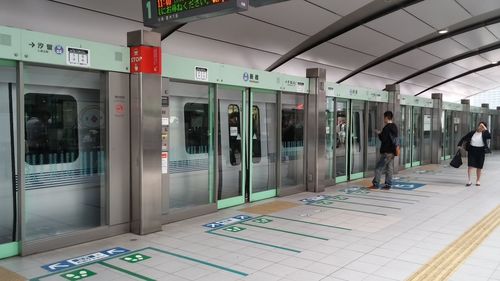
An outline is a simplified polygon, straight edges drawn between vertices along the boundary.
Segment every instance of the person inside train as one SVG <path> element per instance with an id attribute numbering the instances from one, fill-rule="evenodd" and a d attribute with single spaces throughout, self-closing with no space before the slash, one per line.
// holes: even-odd
<path id="1" fill-rule="evenodd" d="M 398 128 L 393 122 L 393 113 L 390 111 L 386 111 L 384 114 L 384 121 L 385 127 L 381 130 L 383 131 L 375 130 L 381 142 L 380 153 L 380 158 L 376 165 L 375 170 L 375 175 L 372 181 L 373 185 L 368 188 L 373 189 L 391 189 L 392 185 L 393 166 L 394 158 L 396 154 L 398 133 Z M 385 183 L 382 187 L 380 184 L 382 174 L 385 174 Z"/>
<path id="2" fill-rule="evenodd" d="M 476 129 L 470 132 L 463 137 L 461 139 L 458 144 L 459 149 L 465 146 L 465 150 L 468 151 L 468 164 L 467 175 L 468 181 L 465 186 L 472 186 L 471 177 L 471 170 L 476 168 L 476 186 L 480 186 L 480 179 L 485 159 L 485 153 L 489 151 L 487 140 L 491 139 L 491 135 L 488 130 L 486 122 L 479 122 L 479 123 Z"/>

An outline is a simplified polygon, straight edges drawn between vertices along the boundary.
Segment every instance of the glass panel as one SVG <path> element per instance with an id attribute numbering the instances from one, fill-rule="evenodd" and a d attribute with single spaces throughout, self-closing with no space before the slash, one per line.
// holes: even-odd
<path id="1" fill-rule="evenodd" d="M 243 178 L 242 171 L 243 144 L 242 139 L 243 135 L 242 127 L 243 129 L 242 117 L 243 119 L 242 105 L 243 97 L 241 89 L 220 88 L 218 94 L 219 98 L 218 103 L 218 108 L 219 112 L 218 116 L 219 128 L 218 133 L 219 159 L 218 176 L 219 174 L 218 199 L 225 199 L 243 195 L 242 182 Z"/>
<path id="2" fill-rule="evenodd" d="M 212 183 L 210 175 L 211 162 L 210 157 L 210 129 L 211 125 L 210 118 L 211 114 L 209 103 L 209 86 L 171 82 L 168 84 L 169 100 L 169 150 L 168 154 L 169 180 L 169 189 L 164 191 L 164 201 L 169 199 L 168 204 L 163 204 L 163 213 L 168 212 L 168 208 L 181 208 L 210 204 Z"/>
<path id="3" fill-rule="evenodd" d="M 421 161 L 421 135 L 423 130 L 422 129 L 422 108 L 418 107 L 413 107 L 412 118 L 412 141 L 413 139 L 412 148 L 412 162 L 416 162 Z"/>
<path id="4" fill-rule="evenodd" d="M 276 171 L 277 137 L 278 122 L 277 117 L 277 96 L 273 94 L 256 93 L 253 93 L 252 120 L 252 190 L 253 193 L 269 190 L 276 189 L 277 185 Z"/>
<path id="5" fill-rule="evenodd" d="M 347 120 L 348 112 L 348 101 L 344 100 L 337 100 L 336 105 L 336 148 L 335 152 L 336 156 L 336 177 L 345 176 L 347 175 L 346 171 L 347 165 L 347 134 L 348 118 Z"/>
<path id="6" fill-rule="evenodd" d="M 106 113 L 104 98 L 100 91 L 101 77 L 99 73 L 87 71 L 64 70 L 44 67 L 26 66 L 25 71 L 26 82 L 25 89 L 26 155 L 25 161 L 26 185 L 26 236 L 28 240 L 38 239 L 72 231 L 87 229 L 104 224 L 105 207 L 106 151 Z"/>
<path id="7" fill-rule="evenodd" d="M 444 130 L 443 135 L 444 133 L 444 139 L 443 137 L 445 148 L 444 146 L 443 152 L 444 150 L 444 155 L 442 156 L 450 156 L 454 154 L 452 151 L 454 148 L 452 134 L 453 127 L 453 123 L 452 112 L 448 110 L 444 112 Z"/>
<path id="8" fill-rule="evenodd" d="M 364 148 L 366 139 L 365 134 L 364 114 L 365 110 L 365 101 L 352 101 L 352 118 L 350 123 L 351 133 L 351 157 L 350 162 L 351 168 L 350 173 L 353 174 L 365 171 L 364 170 Z"/>
<path id="9" fill-rule="evenodd" d="M 335 157 L 334 159 L 335 147 L 335 142 L 336 138 L 335 131 L 335 112 L 334 97 L 327 97 L 326 114 L 326 155 L 327 161 L 326 180 L 332 180 L 335 178 L 334 169 L 334 165 Z"/>
<path id="10" fill-rule="evenodd" d="M 16 96 L 16 71 L 15 67 L 0 67 L 0 130 L 1 132 L 0 137 L 0 170 L 0 244 L 15 241 L 15 213 L 16 203 L 14 194 L 15 190 L 13 175 L 15 170 L 14 163 L 14 142 L 12 133 L 14 128 L 14 112 L 15 105 L 10 101 L 14 101 Z"/>
<path id="11" fill-rule="evenodd" d="M 281 183 L 282 188 L 298 186 L 304 184 L 304 144 L 305 114 L 304 109 L 305 99 L 303 95 L 289 94 L 283 94 L 282 99 L 282 140 Z"/>
<path id="12" fill-rule="evenodd" d="M 377 121 L 381 118 L 378 114 L 378 107 L 377 103 L 370 102 L 368 112 L 368 133 L 367 156 L 367 171 L 373 171 L 376 165 L 379 146 L 378 136 L 376 132 L 378 122 Z M 404 123 L 403 118 L 401 123 Z"/>

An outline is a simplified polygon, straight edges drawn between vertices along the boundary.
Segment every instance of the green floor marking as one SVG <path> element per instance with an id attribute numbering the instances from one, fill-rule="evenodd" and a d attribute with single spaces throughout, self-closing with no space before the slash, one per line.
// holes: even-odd
<path id="1" fill-rule="evenodd" d="M 393 209 L 397 210 L 401 210 L 401 208 L 385 206 L 381 205 L 369 204 L 365 203 L 351 202 L 336 200 L 332 198 L 330 204 L 331 204 L 336 201 L 339 202 L 346 204 L 350 204 L 359 205 L 375 207 L 382 208 Z M 321 200 L 324 201 L 330 201 L 328 200 Z M 329 204 L 324 204 L 327 205 Z"/>
<path id="2" fill-rule="evenodd" d="M 260 245 L 266 246 L 274 248 L 283 250 L 298 253 L 302 253 L 300 252 L 302 251 L 293 249 L 275 245 L 261 242 L 253 240 L 237 237 L 235 237 L 228 235 L 223 234 L 214 232 L 213 231 L 209 231 L 206 233 L 210 234 L 228 238 L 234 239 Z"/>
<path id="3" fill-rule="evenodd" d="M 328 238 L 320 237 L 312 235 L 290 231 L 284 230 L 278 228 L 264 227 L 266 226 L 248 224 L 243 222 L 242 224 L 248 226 L 260 228 L 274 231 L 286 233 L 300 236 L 312 238 L 326 241 L 330 240 Z"/>
<path id="4" fill-rule="evenodd" d="M 340 200 L 344 201 L 342 200 L 346 200 L 349 198 L 344 196 L 338 195 L 335 196 L 333 196 L 332 199 Z"/>
<path id="5" fill-rule="evenodd" d="M 332 201 L 324 200 L 318 200 L 320 201 L 316 201 L 315 204 L 322 205 L 330 205 L 334 203 Z"/>
<path id="6" fill-rule="evenodd" d="M 99 261 L 98 264 L 126 274 L 130 275 L 143 280 L 148 281 L 155 281 L 157 280 L 141 275 L 136 273 L 114 265 L 107 263 L 103 261 Z"/>
<path id="7" fill-rule="evenodd" d="M 137 254 L 130 255 L 119 259 L 131 263 L 135 263 L 143 261 L 151 258 L 151 257 L 141 254 L 137 253 Z"/>
<path id="8" fill-rule="evenodd" d="M 96 275 L 96 273 L 89 270 L 85 269 L 82 268 L 77 270 L 60 275 L 62 277 L 68 280 L 79 280 Z"/>
<path id="9" fill-rule="evenodd" d="M 390 191 L 379 191 L 377 192 L 392 194 L 406 195 L 408 196 L 423 197 L 428 198 L 432 196 L 425 195 L 413 194 L 409 193 L 405 193 Z M 411 191 L 407 191 L 410 192 L 418 192 L 413 190 Z"/>
<path id="10" fill-rule="evenodd" d="M 208 262 L 194 258 L 171 252 L 155 248 L 150 247 L 146 249 L 148 249 L 156 251 L 165 254 L 173 256 L 179 258 L 185 259 L 190 261 L 195 262 L 208 266 L 216 268 L 225 271 L 243 276 L 248 276 L 248 274 L 240 271 L 235 270 L 222 266 Z"/>
<path id="11" fill-rule="evenodd" d="M 242 231 L 246 229 L 246 228 L 235 226 L 231 226 L 223 229 L 224 231 L 233 232 L 233 233 Z"/>
<path id="12" fill-rule="evenodd" d="M 324 224 L 317 223 L 300 220 L 293 219 L 276 216 L 271 215 L 267 215 L 267 217 L 270 217 L 280 219 L 297 222 L 314 225 L 326 227 L 338 229 L 344 230 L 351 231 L 352 229 L 340 227 Z"/>
<path id="13" fill-rule="evenodd" d="M 354 194 L 350 194 L 347 196 L 350 196 L 354 198 L 361 198 L 374 200 L 383 201 L 393 202 L 411 204 L 415 204 L 415 202 L 419 202 L 419 200 L 410 199 L 398 198 L 383 196 L 378 196 L 374 195 L 366 196 Z M 405 200 L 403 201 L 398 201 L 400 200 Z"/>
<path id="14" fill-rule="evenodd" d="M 307 204 L 307 205 L 320 207 L 334 209 L 350 211 L 355 212 L 370 214 L 385 216 L 387 216 L 387 214 L 380 213 L 367 211 L 358 210 L 345 208 L 337 207 L 328 206 L 324 205 L 309 203 L 311 204 Z"/>
<path id="15" fill-rule="evenodd" d="M 262 224 L 266 224 L 271 222 L 274 220 L 263 218 L 258 218 L 251 221 L 254 222 Z"/>

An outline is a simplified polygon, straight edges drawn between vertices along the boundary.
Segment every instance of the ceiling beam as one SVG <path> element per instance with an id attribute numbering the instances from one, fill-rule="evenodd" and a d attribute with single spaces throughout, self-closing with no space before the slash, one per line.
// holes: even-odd
<path id="1" fill-rule="evenodd" d="M 299 55 L 304 53 L 319 45 L 368 22 L 386 15 L 403 8 L 415 4 L 424 0 L 394 0 L 390 1 L 384 0 L 375 0 L 347 15 L 310 37 L 279 58 L 279 59 L 266 69 L 267 71 L 271 71 L 275 69 Z"/>
<path id="2" fill-rule="evenodd" d="M 460 74 L 445 80 L 430 87 L 414 95 L 417 96 L 429 90 L 447 83 L 465 76 L 481 71 L 491 68 L 496 67 L 500 65 L 499 63 L 492 63 L 473 69 Z"/>
<path id="3" fill-rule="evenodd" d="M 441 61 L 422 69 L 411 74 L 399 80 L 394 83 L 398 84 L 415 77 L 443 66 L 449 64 L 453 63 L 457 61 L 481 54 L 498 49 L 500 48 L 500 40 L 495 42 L 470 51 L 457 55 Z"/>
<path id="4" fill-rule="evenodd" d="M 361 72 L 386 61 L 408 52 L 429 44 L 476 29 L 500 22 L 500 9 L 496 9 L 489 12 L 473 17 L 450 26 L 442 30 L 447 30 L 447 32 L 442 34 L 438 32 L 434 32 L 432 33 L 417 39 L 391 51 L 377 58 L 353 71 L 338 81 L 336 83 L 340 83 Z"/>

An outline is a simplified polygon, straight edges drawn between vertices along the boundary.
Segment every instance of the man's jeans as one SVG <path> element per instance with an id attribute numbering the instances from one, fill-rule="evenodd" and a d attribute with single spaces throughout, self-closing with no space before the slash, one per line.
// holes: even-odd
<path id="1" fill-rule="evenodd" d="M 383 173 L 385 173 L 385 186 L 387 187 L 391 187 L 392 185 L 393 168 L 394 154 L 390 153 L 382 153 L 379 160 L 376 165 L 375 170 L 375 176 L 372 182 L 375 187 L 380 188 L 380 179 Z"/>

